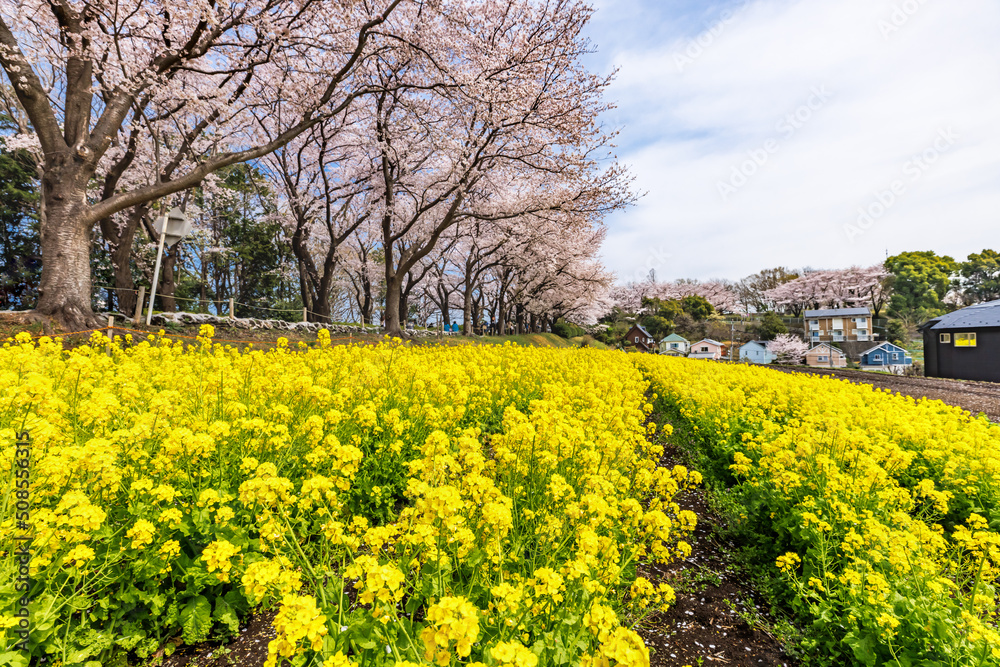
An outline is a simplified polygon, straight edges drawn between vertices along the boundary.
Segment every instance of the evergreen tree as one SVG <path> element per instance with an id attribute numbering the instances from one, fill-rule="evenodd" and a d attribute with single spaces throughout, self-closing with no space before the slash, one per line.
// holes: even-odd
<path id="1" fill-rule="evenodd" d="M 37 287 L 40 279 L 41 263 L 38 210 L 37 178 L 32 159 L 25 151 L 8 151 L 4 148 L 0 153 L 0 309 L 11 310 L 23 310 L 33 308 L 37 297 Z M 10 119 L 0 114 L 0 131 L 6 132 L 14 129 Z"/>

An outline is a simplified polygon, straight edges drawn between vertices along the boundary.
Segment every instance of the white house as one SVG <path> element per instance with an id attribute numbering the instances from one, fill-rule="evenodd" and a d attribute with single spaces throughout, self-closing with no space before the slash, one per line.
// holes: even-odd
<path id="1" fill-rule="evenodd" d="M 775 360 L 776 355 L 768 349 L 766 341 L 751 341 L 740 347 L 739 354 L 739 360 L 757 364 L 770 364 Z"/>
<path id="2" fill-rule="evenodd" d="M 688 340 L 675 333 L 672 333 L 659 341 L 659 353 L 672 356 L 687 356 L 690 350 L 690 344 Z"/>

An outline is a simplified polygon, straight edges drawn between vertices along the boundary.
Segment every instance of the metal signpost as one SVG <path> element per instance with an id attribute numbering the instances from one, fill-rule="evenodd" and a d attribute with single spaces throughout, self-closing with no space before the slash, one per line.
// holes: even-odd
<path id="1" fill-rule="evenodd" d="M 150 325 L 164 246 L 172 247 L 191 232 L 191 222 L 187 217 L 178 207 L 174 207 L 166 214 L 157 217 L 154 223 L 154 228 L 160 236 L 157 256 L 152 283 L 149 305 L 146 320 L 146 326 Z"/>

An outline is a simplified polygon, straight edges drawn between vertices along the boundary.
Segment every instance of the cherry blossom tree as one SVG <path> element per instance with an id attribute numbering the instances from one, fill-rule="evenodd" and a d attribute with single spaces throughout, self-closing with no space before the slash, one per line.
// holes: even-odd
<path id="1" fill-rule="evenodd" d="M 519 219 L 495 222 L 486 220 L 472 219 L 465 225 L 459 225 L 461 235 L 458 239 L 456 267 L 460 277 L 456 291 L 461 297 L 461 306 L 463 314 L 463 335 L 471 335 L 479 318 L 474 316 L 473 311 L 477 292 L 482 301 L 482 282 L 488 272 L 504 263 L 512 253 L 516 253 L 518 247 L 524 244 L 523 236 L 525 230 L 519 228 Z"/>
<path id="2" fill-rule="evenodd" d="M 876 318 L 889 299 L 888 273 L 881 264 L 867 268 L 853 267 L 848 269 L 805 272 L 800 276 L 765 292 L 765 298 L 774 304 L 777 309 L 788 312 L 797 317 L 806 309 L 828 307 L 832 308 L 869 306 Z"/>
<path id="3" fill-rule="evenodd" d="M 440 317 L 440 324 L 446 327 L 451 325 L 451 310 L 465 305 L 458 300 L 459 290 L 462 278 L 458 271 L 458 265 L 462 260 L 454 250 L 455 244 L 447 244 L 448 252 L 441 252 L 440 248 L 426 259 L 431 265 L 427 280 L 423 288 L 423 292 L 428 300 L 433 303 Z"/>
<path id="4" fill-rule="evenodd" d="M 797 365 L 802 364 L 806 353 L 809 347 L 801 338 L 792 334 L 779 334 L 775 339 L 767 343 L 767 349 L 776 355 L 775 362 L 779 364 Z"/>
<path id="5" fill-rule="evenodd" d="M 42 252 L 44 259 L 39 300 L 33 317 L 51 317 L 68 326 L 91 326 L 97 323 L 91 310 L 90 235 L 93 225 L 131 207 L 141 206 L 197 185 L 208 175 L 228 165 L 264 157 L 322 121 L 344 111 L 364 89 L 354 72 L 378 51 L 374 33 L 404 0 L 345 0 L 335 5 L 297 0 L 244 0 L 240 2 L 166 3 L 159 0 L 100 0 L 82 1 L 0 0 L 0 63 L 31 126 L 40 151 Z M 156 165 L 154 177 L 146 181 L 123 178 L 135 161 L 131 160 L 113 187 L 91 202 L 87 188 L 98 173 L 112 173 L 135 135 L 136 146 L 169 148 L 166 153 L 184 161 L 163 177 L 168 158 Z M 261 138 L 260 125 L 272 127 L 271 138 Z M 281 113 L 275 108 L 279 100 L 287 101 Z"/>
<path id="6" fill-rule="evenodd" d="M 363 139 L 349 126 L 327 121 L 313 127 L 265 158 L 272 179 L 283 194 L 283 205 L 292 248 L 298 263 L 303 304 L 307 310 L 310 321 L 331 322 L 331 291 L 341 273 L 339 265 L 344 257 L 341 247 L 373 213 L 366 199 L 371 195 L 367 182 L 367 165 L 351 162 L 360 155 L 353 145 Z M 371 309 L 359 304 L 363 313 Z"/>
<path id="7" fill-rule="evenodd" d="M 376 305 L 384 299 L 384 286 L 381 281 L 381 252 L 379 243 L 380 231 L 370 218 L 358 227 L 341 248 L 345 252 L 341 267 L 354 302 L 357 308 L 357 314 L 363 324 L 373 324 Z"/>
<path id="8" fill-rule="evenodd" d="M 510 247 L 505 265 L 509 269 L 501 274 L 500 287 L 501 313 L 508 309 L 498 322 L 501 331 L 508 319 L 514 320 L 518 332 L 545 330 L 561 318 L 584 324 L 592 323 L 610 307 L 609 291 L 613 276 L 599 262 L 598 253 L 606 232 L 603 226 L 586 221 L 543 224 L 538 220 L 530 226 L 536 233 L 516 247 Z"/>
<path id="9" fill-rule="evenodd" d="M 785 283 L 798 277 L 799 274 L 784 267 L 779 267 L 771 269 L 766 269 L 752 275 L 748 276 L 737 283 L 734 288 L 741 302 L 742 309 L 746 312 L 762 312 L 773 310 L 774 306 L 766 297 L 767 292 Z"/>
<path id="10" fill-rule="evenodd" d="M 372 96 L 369 121 L 376 139 L 369 156 L 379 167 L 380 216 L 385 269 L 387 334 L 401 335 L 407 288 L 420 278 L 413 272 L 453 227 L 483 222 L 497 223 L 525 216 L 550 216 L 554 220 L 599 216 L 630 201 L 625 171 L 617 165 L 602 166 L 611 146 L 596 119 L 605 106 L 600 97 L 609 80 L 587 73 L 580 61 L 588 47 L 581 31 L 592 11 L 582 2 L 537 3 L 525 0 L 504 3 L 454 3 L 446 13 L 425 12 L 422 21 L 435 24 L 430 33 L 447 36 L 438 43 L 422 44 L 420 49 L 400 49 L 368 66 L 371 87 L 385 91 Z"/>
<path id="11" fill-rule="evenodd" d="M 657 282 L 650 279 L 636 283 L 632 283 L 614 288 L 612 296 L 613 303 L 625 312 L 636 313 L 642 312 L 642 299 L 655 297 L 663 301 L 680 300 L 688 296 L 699 296 L 706 299 L 717 311 L 724 313 L 746 313 L 744 305 L 731 283 L 717 280 L 702 282 L 694 280 L 680 280 L 673 282 Z"/>

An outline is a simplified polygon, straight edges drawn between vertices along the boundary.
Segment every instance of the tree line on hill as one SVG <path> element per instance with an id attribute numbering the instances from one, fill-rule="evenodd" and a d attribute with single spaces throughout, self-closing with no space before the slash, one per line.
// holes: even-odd
<path id="1" fill-rule="evenodd" d="M 637 323 L 658 339 L 673 332 L 690 339 L 711 338 L 727 341 L 734 332 L 733 320 L 751 316 L 740 328 L 744 339 L 772 340 L 793 328 L 807 309 L 867 307 L 874 318 L 886 320 L 881 334 L 890 341 L 905 345 L 919 323 L 960 307 L 1000 298 L 1000 253 L 986 249 L 961 261 L 930 251 L 903 252 L 876 266 L 829 270 L 775 268 L 763 270 L 740 280 L 658 282 L 652 272 L 647 280 L 615 287 L 612 294 L 613 306 L 600 319 L 597 337 L 608 344 L 619 345 L 632 324 Z"/>

